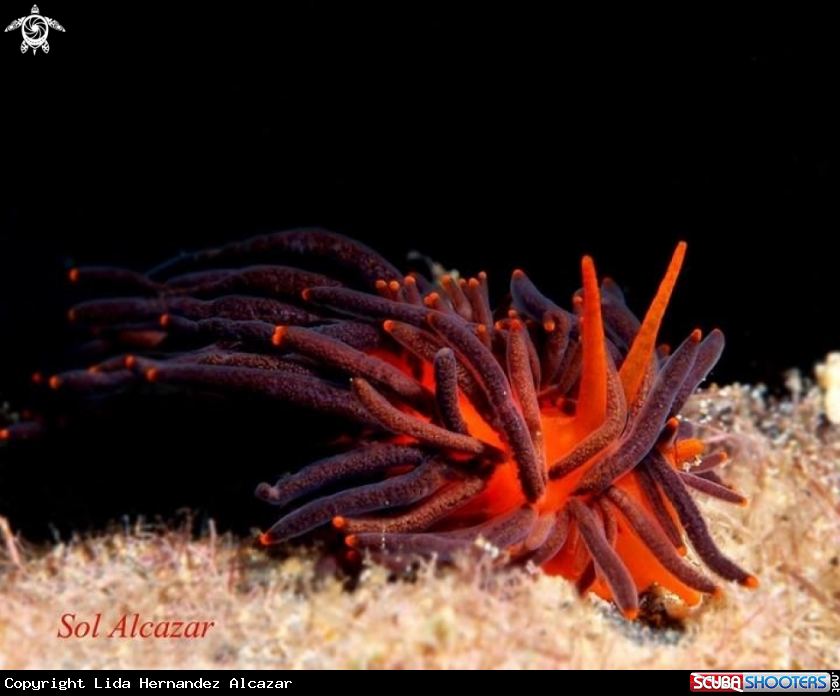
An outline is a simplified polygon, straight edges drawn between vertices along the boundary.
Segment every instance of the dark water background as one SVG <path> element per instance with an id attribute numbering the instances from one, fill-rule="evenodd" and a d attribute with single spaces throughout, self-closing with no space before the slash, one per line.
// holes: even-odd
<path id="1" fill-rule="evenodd" d="M 50 32 L 51 53 L 19 55 L 20 32 L 0 35 L 3 90 L 0 207 L 0 396 L 21 407 L 29 398 L 28 374 L 53 363 L 66 349 L 67 268 L 77 263 L 147 267 L 178 251 L 299 225 L 319 225 L 367 241 L 398 263 L 414 248 L 466 273 L 486 269 L 499 296 L 513 267 L 523 267 L 547 293 L 565 303 L 578 285 L 579 257 L 586 252 L 625 288 L 630 306 L 643 313 L 677 240 L 689 240 L 689 256 L 662 337 L 677 342 L 693 328 L 721 327 L 729 339 L 726 353 L 713 377 L 718 381 L 765 382 L 778 389 L 785 368 L 810 369 L 828 350 L 840 348 L 835 302 L 837 270 L 836 127 L 836 53 L 831 43 L 783 32 L 769 40 L 749 32 L 691 32 L 681 23 L 666 32 L 638 18 L 636 26 L 512 10 L 440 11 L 424 6 L 385 11 L 333 8 L 313 2 L 195 12 L 183 6 L 163 14 L 41 5 L 41 12 L 62 22 L 67 33 Z M 249 495 L 254 483 L 303 458 L 287 425 L 295 414 L 229 414 L 214 406 L 197 409 L 129 404 L 23 451 L 0 450 L 0 509 L 35 537 L 52 521 L 61 529 L 94 527 L 122 513 L 167 513 L 189 504 L 241 530 L 269 519 Z M 24 3 L 2 25 L 29 11 Z"/>

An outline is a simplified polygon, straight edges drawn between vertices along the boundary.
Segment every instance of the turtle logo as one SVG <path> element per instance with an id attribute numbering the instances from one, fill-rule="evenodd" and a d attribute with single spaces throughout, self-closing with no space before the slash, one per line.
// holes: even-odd
<path id="1" fill-rule="evenodd" d="M 46 55 L 50 49 L 47 38 L 50 27 L 61 32 L 65 32 L 64 27 L 54 20 L 41 15 L 37 5 L 33 5 L 30 15 L 15 20 L 5 29 L 6 33 L 22 26 L 23 42 L 20 47 L 21 53 L 25 53 L 31 46 L 34 55 L 40 47 Z"/>

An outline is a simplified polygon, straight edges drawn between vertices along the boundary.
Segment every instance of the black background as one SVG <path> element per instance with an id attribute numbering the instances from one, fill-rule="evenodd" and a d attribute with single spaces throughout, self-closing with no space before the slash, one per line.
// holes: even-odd
<path id="1" fill-rule="evenodd" d="M 831 43 L 790 28 L 768 37 L 749 30 L 705 31 L 680 18 L 583 18 L 531 10 L 483 6 L 457 12 L 425 4 L 373 9 L 288 1 L 271 6 L 249 3 L 223 11 L 172 6 L 162 13 L 108 4 L 81 10 L 61 3 L 41 4 L 41 12 L 65 25 L 66 33 L 49 32 L 51 52 L 20 55 L 20 30 L 0 35 L 3 130 L 0 206 L 0 396 L 20 405 L 26 400 L 28 374 L 51 363 L 65 349 L 66 269 L 75 263 L 124 265 L 143 269 L 181 250 L 299 225 L 319 225 L 369 242 L 398 264 L 414 248 L 468 274 L 485 268 L 499 297 L 511 268 L 521 267 L 563 305 L 578 286 L 580 254 L 594 254 L 600 272 L 617 278 L 635 311 L 644 312 L 678 239 L 689 241 L 689 257 L 663 329 L 663 339 L 678 342 L 691 328 L 723 328 L 728 349 L 713 379 L 780 385 L 785 368 L 810 366 L 840 343 L 834 300 L 836 289 L 836 56 Z M 60 447 L 60 457 L 108 460 L 115 446 L 141 479 L 162 447 L 129 427 L 97 454 L 90 433 Z M 55 466 L 56 450 L 39 444 L 38 479 Z M 4 4 L 3 26 L 30 9 Z M 109 511 L 147 510 L 112 500 Z M 6 485 L 30 487 L 35 473 Z M 185 458 L 201 459 L 194 442 Z"/>

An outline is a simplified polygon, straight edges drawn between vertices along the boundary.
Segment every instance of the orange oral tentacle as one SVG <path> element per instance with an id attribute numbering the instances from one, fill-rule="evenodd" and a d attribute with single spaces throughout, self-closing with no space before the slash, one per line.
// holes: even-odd
<path id="1" fill-rule="evenodd" d="M 607 390 L 607 358 L 603 322 L 601 310 L 601 298 L 594 264 L 591 257 L 585 256 L 581 264 L 583 284 L 582 348 L 583 352 L 581 381 L 578 399 L 578 407 L 575 418 L 575 426 L 588 432 L 598 427 L 606 418 Z"/>
<path id="2" fill-rule="evenodd" d="M 658 332 L 671 295 L 681 269 L 687 246 L 685 242 L 680 242 L 676 248 L 665 275 L 647 312 L 636 337 L 621 367 L 620 374 L 628 405 L 634 402 L 649 364 L 654 354 Z"/>

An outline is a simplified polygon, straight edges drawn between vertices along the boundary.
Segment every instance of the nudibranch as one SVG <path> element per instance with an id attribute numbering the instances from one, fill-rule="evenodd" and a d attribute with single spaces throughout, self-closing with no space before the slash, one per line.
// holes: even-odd
<path id="1" fill-rule="evenodd" d="M 403 557 L 432 556 L 446 560 L 481 543 L 504 551 L 512 561 L 530 563 L 613 602 L 627 618 L 637 617 L 640 595 L 657 584 L 691 604 L 720 591 L 718 583 L 684 558 L 686 537 L 702 563 L 718 577 L 754 588 L 758 581 L 724 555 L 715 544 L 693 496 L 695 492 L 738 504 L 746 503 L 714 470 L 728 458 L 724 449 L 708 449 L 680 410 L 718 360 L 725 342 L 720 331 L 694 331 L 672 351 L 657 343 L 657 335 L 687 248 L 680 242 L 642 322 L 629 310 L 619 287 L 609 279 L 599 280 L 591 257 L 581 261 L 582 287 L 568 312 L 543 295 L 521 269 L 512 272 L 509 304 L 493 313 L 485 274 L 462 280 L 448 274 L 431 281 L 418 274 L 404 274 L 367 246 L 332 232 L 305 229 L 268 234 L 209 250 L 183 254 L 146 273 L 99 267 L 73 269 L 71 281 L 107 286 L 113 295 L 76 304 L 69 316 L 110 346 L 110 354 L 90 369 L 61 372 L 49 380 L 50 387 L 103 395 L 143 381 L 223 393 L 250 392 L 353 422 L 357 434 L 334 455 L 256 489 L 257 497 L 279 508 L 279 520 L 259 538 L 268 547 L 325 527 L 337 530 L 352 550 Z M 25 423 L 0 432 L 9 440 Z"/>

